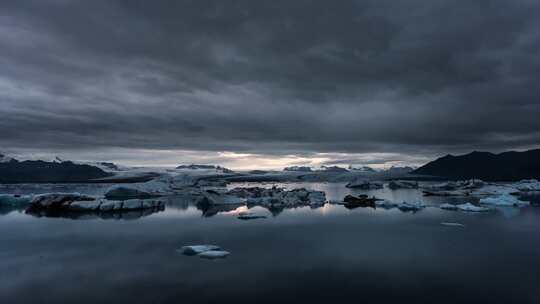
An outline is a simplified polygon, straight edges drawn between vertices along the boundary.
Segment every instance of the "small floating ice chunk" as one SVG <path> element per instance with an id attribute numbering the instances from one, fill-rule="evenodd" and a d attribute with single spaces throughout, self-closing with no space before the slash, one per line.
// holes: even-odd
<path id="1" fill-rule="evenodd" d="M 377 208 L 390 209 L 394 208 L 398 206 L 398 204 L 390 201 L 384 200 L 380 200 L 382 201 L 375 201 L 375 205 Z"/>
<path id="2" fill-rule="evenodd" d="M 502 194 L 502 195 L 484 198 L 480 200 L 480 204 L 486 205 L 501 206 L 513 206 L 517 207 L 522 206 L 529 205 L 529 202 L 519 200 L 517 197 L 507 194 Z"/>
<path id="3" fill-rule="evenodd" d="M 453 211 L 458 210 L 458 207 L 457 206 L 452 204 L 444 203 L 445 204 L 441 204 L 439 207 L 444 210 L 449 210 Z"/>
<path id="4" fill-rule="evenodd" d="M 212 251 L 221 251 L 221 247 L 214 245 L 192 245 L 188 246 L 185 246 L 181 247 L 178 251 L 183 254 L 186 255 L 197 255 L 205 252 Z"/>
<path id="5" fill-rule="evenodd" d="M 460 211 L 473 212 L 486 212 L 492 210 L 489 208 L 477 206 L 476 206 L 470 203 L 466 203 L 464 204 L 456 205 L 456 206 Z"/>
<path id="6" fill-rule="evenodd" d="M 457 227 L 465 227 L 465 225 L 460 223 L 450 222 L 441 222 L 440 224 L 444 226 Z"/>
<path id="7" fill-rule="evenodd" d="M 230 256 L 230 252 L 222 250 L 209 250 L 211 251 L 206 251 L 199 254 L 197 255 L 201 258 L 210 259 L 219 259 L 227 257 L 229 254 Z"/>

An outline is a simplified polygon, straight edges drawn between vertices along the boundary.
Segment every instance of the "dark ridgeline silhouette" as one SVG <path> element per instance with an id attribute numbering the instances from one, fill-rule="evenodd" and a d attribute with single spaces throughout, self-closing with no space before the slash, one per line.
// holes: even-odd
<path id="1" fill-rule="evenodd" d="M 34 161 L 20 161 L 12 159 L 6 162 L 0 162 L 0 183 L 57 183 L 64 182 L 68 183 L 75 182 L 86 182 L 94 179 L 108 177 L 113 175 L 91 165 L 76 164 L 70 161 L 58 162 L 48 162 L 40 160 Z"/>
<path id="2" fill-rule="evenodd" d="M 518 152 L 513 151 L 496 154 L 485 152 L 474 152 L 464 155 L 458 156 L 448 155 L 437 159 L 419 168 L 412 172 L 413 174 L 439 176 L 451 179 L 470 179 L 475 178 L 490 181 L 511 181 L 534 178 L 540 178 L 540 149 Z"/>

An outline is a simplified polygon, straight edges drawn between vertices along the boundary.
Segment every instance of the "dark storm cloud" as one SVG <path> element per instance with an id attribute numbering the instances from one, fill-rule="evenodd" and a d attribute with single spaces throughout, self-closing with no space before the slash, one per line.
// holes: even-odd
<path id="1" fill-rule="evenodd" d="M 0 5 L 0 142 L 2 146 L 29 149 L 82 149 L 114 147 L 140 149 L 175 149 L 217 151 L 246 151 L 266 154 L 332 152 L 388 152 L 425 155 L 454 151 L 532 147 L 540 142 L 540 17 L 540 4 L 536 1 L 460 1 L 442 0 L 386 1 L 90 1 L 51 0 L 47 1 L 3 1 Z"/>

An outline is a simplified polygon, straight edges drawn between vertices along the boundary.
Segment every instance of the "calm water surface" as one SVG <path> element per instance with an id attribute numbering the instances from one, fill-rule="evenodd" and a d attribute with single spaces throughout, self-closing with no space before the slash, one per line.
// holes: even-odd
<path id="1" fill-rule="evenodd" d="M 352 302 L 395 303 L 540 303 L 540 208 L 504 209 L 484 214 L 470 214 L 429 208 L 416 213 L 403 213 L 398 210 L 364 209 L 349 210 L 339 205 L 329 205 L 316 209 L 305 207 L 271 213 L 259 206 L 253 210 L 269 218 L 249 221 L 236 219 L 237 210 L 200 210 L 181 197 L 173 197 L 162 212 L 128 214 L 119 219 L 87 216 L 78 219 L 35 217 L 18 210 L 1 210 L 0 219 L 0 303 L 297 303 L 301 302 L 322 303 Z M 187 244 L 217 244 L 232 253 L 228 258 L 214 261 L 180 255 L 175 250 Z M 438 198 L 423 198 L 420 192 L 413 190 L 389 191 L 385 189 L 367 193 L 398 202 L 420 200 L 435 206 L 449 200 Z M 342 184 L 286 184 L 290 189 L 303 186 L 326 191 L 329 200 L 340 200 L 350 191 Z M 95 194 L 103 193 L 104 185 L 72 185 L 63 190 Z M 39 192 L 36 187 L 29 186 L 12 188 L 3 186 L 2 193 Z M 466 227 L 444 227 L 440 222 L 460 222 Z"/>

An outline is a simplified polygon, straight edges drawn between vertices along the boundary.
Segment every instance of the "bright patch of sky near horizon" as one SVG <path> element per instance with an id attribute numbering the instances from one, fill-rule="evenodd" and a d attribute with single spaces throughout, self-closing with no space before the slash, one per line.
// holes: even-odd
<path id="1" fill-rule="evenodd" d="M 250 170 L 257 169 L 278 170 L 288 166 L 309 166 L 316 167 L 337 165 L 341 167 L 356 166 L 367 166 L 377 169 L 384 169 L 393 166 L 419 166 L 431 160 L 424 157 L 418 157 L 414 158 L 392 153 L 370 153 L 360 154 L 338 153 L 317 153 L 309 155 L 271 155 L 229 152 L 180 151 L 170 150 L 132 150 L 114 149 L 99 152 L 91 151 L 64 152 L 60 151 L 51 151 L 38 153 L 31 151 L 7 151 L 3 153 L 7 156 L 22 160 L 30 159 L 53 160 L 57 157 L 63 160 L 70 160 L 88 162 L 100 161 L 111 162 L 127 166 L 168 167 L 173 167 L 183 164 L 214 164 L 237 170 Z"/>

